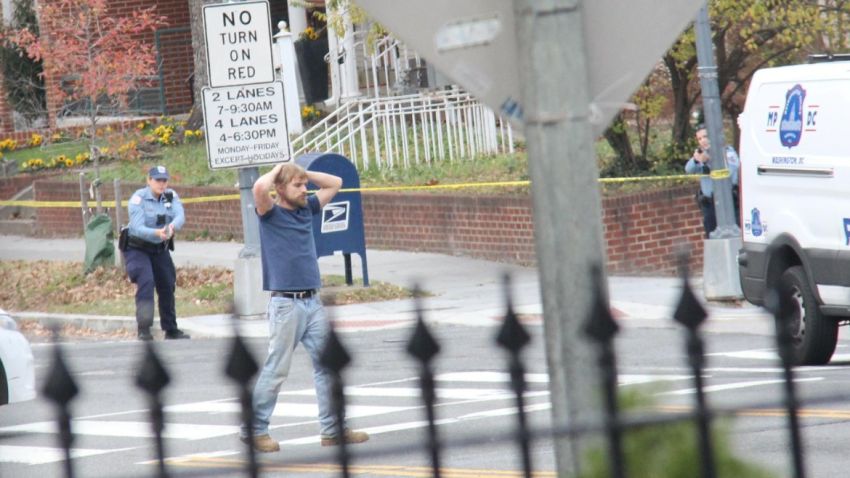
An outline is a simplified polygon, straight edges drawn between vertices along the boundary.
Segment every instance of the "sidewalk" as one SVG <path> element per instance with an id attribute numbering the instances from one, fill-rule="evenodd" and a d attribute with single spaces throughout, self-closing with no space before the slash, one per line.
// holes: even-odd
<path id="1" fill-rule="evenodd" d="M 474 326 L 496 326 L 504 313 L 505 301 L 502 288 L 502 275 L 508 272 L 512 278 L 512 299 L 517 312 L 531 317 L 530 324 L 539 323 L 542 306 L 537 269 L 475 259 L 437 254 L 395 251 L 369 250 L 367 256 L 369 279 L 409 287 L 417 283 L 432 295 L 421 302 L 428 322 Z M 613 314 L 626 326 L 647 327 L 672 327 L 671 315 L 681 292 L 681 280 L 670 277 L 609 277 L 609 292 Z M 327 307 L 339 331 L 350 332 L 409 326 L 415 320 L 414 303 L 409 300 L 389 301 Z M 30 260 L 83 261 L 85 248 L 83 239 L 45 239 L 15 236 L 0 236 L 0 260 Z M 746 303 L 741 305 L 708 304 L 709 317 L 708 330 L 739 330 L 750 333 L 773 333 L 769 317 L 760 309 Z M 178 318 L 181 329 L 198 336 L 215 337 L 231 336 L 236 326 L 244 337 L 268 336 L 265 320 L 235 320 L 229 314 Z M 232 268 L 243 245 L 236 243 L 199 242 L 180 242 L 173 255 L 175 266 L 215 266 Z M 93 309 L 92 315 L 19 312 L 13 314 L 19 318 L 68 321 L 98 330 L 135 327 L 135 318 L 98 316 Z M 319 259 L 321 274 L 344 275 L 344 262 L 341 255 Z M 355 278 L 359 278 L 362 270 L 358 256 L 352 254 L 352 270 Z M 697 296 L 703 298 L 700 280 L 694 280 L 692 285 Z"/>

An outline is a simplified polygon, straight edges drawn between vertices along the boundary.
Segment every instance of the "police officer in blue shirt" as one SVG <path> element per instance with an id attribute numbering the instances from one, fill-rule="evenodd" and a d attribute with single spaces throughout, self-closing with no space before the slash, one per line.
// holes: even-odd
<path id="1" fill-rule="evenodd" d="M 709 238 L 710 233 L 716 229 L 717 225 L 713 194 L 714 183 L 710 176 L 710 143 L 706 127 L 701 124 L 697 126 L 695 134 L 698 146 L 693 155 L 687 162 L 685 166 L 685 172 L 689 174 L 699 174 L 703 175 L 700 179 L 700 187 L 697 193 L 696 199 L 702 213 L 705 237 Z M 736 152 L 730 145 L 726 147 L 726 166 L 729 171 L 731 182 L 735 221 L 740 227 L 740 220 L 737 188 L 740 164 L 740 160 Z"/>
<path id="2" fill-rule="evenodd" d="M 180 230 L 185 222 L 184 210 L 177 194 L 166 185 L 170 175 L 164 166 L 155 166 L 149 170 L 147 182 L 148 186 L 136 191 L 129 200 L 128 208 L 130 221 L 124 256 L 128 276 L 137 287 L 135 298 L 139 340 L 147 341 L 152 340 L 150 328 L 153 324 L 154 312 L 154 289 L 157 294 L 161 328 L 165 333 L 165 339 L 188 339 L 189 335 L 177 329 L 175 305 L 176 272 L 169 250 L 173 250 L 173 238 L 175 231 Z"/>

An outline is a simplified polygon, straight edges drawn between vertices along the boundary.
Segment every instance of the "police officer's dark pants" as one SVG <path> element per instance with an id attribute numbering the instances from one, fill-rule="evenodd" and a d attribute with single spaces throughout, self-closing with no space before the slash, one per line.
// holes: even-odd
<path id="1" fill-rule="evenodd" d="M 713 200 L 704 204 L 700 204 L 700 208 L 702 213 L 705 233 L 705 237 L 708 238 L 710 233 L 716 229 L 717 223 L 714 203 Z M 735 217 L 736 224 L 740 227 L 740 217 L 737 200 L 734 204 L 733 213 Z M 736 197 L 732 199 L 737 199 Z"/>
<path id="2" fill-rule="evenodd" d="M 168 249 L 161 248 L 155 252 L 130 247 L 124 253 L 125 263 L 128 276 L 137 287 L 135 298 L 137 323 L 140 330 L 149 328 L 153 325 L 154 309 L 154 289 L 157 294 L 161 328 L 165 331 L 177 330 L 174 292 L 176 284 L 176 271 Z"/>
<path id="3" fill-rule="evenodd" d="M 708 238 L 710 233 L 715 230 L 717 225 L 716 220 L 715 208 L 713 201 L 706 201 L 699 205 L 702 213 L 704 229 L 705 233 L 705 237 Z"/>

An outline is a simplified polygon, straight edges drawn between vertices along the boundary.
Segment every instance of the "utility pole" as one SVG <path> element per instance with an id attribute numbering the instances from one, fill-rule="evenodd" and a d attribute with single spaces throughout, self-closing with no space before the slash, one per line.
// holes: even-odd
<path id="1" fill-rule="evenodd" d="M 581 329 L 589 313 L 595 285 L 590 270 L 592 265 L 605 266 L 605 255 L 601 223 L 601 202 L 590 118 L 588 83 L 588 70 L 581 0 L 514 0 L 520 93 L 531 174 L 536 246 L 542 292 L 548 370 L 554 423 L 560 425 L 601 418 L 600 408 L 597 402 L 598 379 L 592 349 Z M 575 476 L 579 471 L 579 460 L 585 448 L 586 439 L 561 437 L 554 442 L 558 477 Z"/>
<path id="2" fill-rule="evenodd" d="M 713 184 L 713 198 L 717 223 L 717 227 L 704 242 L 703 277 L 704 291 L 706 299 L 735 299 L 743 297 L 738 273 L 737 254 L 742 246 L 740 231 L 736 223 L 731 189 L 732 185 L 730 175 L 726 162 L 726 149 L 717 75 L 707 4 L 706 1 L 698 12 L 695 26 L 698 68 L 707 129 L 711 146 L 710 165 Z"/>

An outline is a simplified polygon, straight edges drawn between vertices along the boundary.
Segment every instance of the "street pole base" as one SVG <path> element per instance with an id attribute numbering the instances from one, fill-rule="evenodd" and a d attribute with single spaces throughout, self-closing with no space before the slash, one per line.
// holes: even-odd
<path id="1" fill-rule="evenodd" d="M 740 237 L 712 239 L 704 239 L 703 275 L 703 287 L 706 300 L 739 300 L 743 298 L 740 282 L 737 259 L 738 252 L 742 246 L 742 241 Z"/>
<path id="2" fill-rule="evenodd" d="M 234 270 L 234 314 L 240 319 L 248 320 L 265 318 L 269 297 L 269 293 L 263 290 L 261 260 L 259 256 L 252 257 L 241 257 L 236 259 Z"/>

